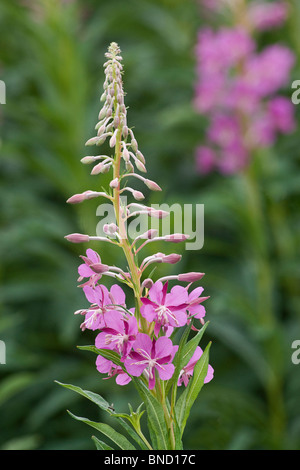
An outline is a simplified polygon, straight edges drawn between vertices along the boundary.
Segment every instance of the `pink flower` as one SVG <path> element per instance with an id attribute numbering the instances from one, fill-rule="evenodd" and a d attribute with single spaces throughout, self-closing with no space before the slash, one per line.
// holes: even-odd
<path id="1" fill-rule="evenodd" d="M 275 129 L 281 132 L 286 134 L 294 131 L 296 125 L 295 121 L 294 110 L 294 106 L 291 101 L 292 100 L 280 96 L 278 96 L 269 101 L 268 106 L 268 111 L 271 119 L 273 123 Z"/>
<path id="2" fill-rule="evenodd" d="M 188 384 L 190 379 L 193 374 L 194 368 L 196 364 L 199 360 L 203 353 L 202 349 L 198 346 L 197 346 L 195 351 L 193 355 L 187 365 L 181 370 L 177 385 L 180 386 L 183 382 L 186 387 Z M 213 366 L 208 365 L 208 370 L 204 383 L 208 383 L 209 382 L 213 379 L 214 371 L 212 367 Z"/>
<path id="3" fill-rule="evenodd" d="M 196 164 L 197 168 L 202 174 L 206 174 L 211 172 L 214 168 L 217 158 L 215 151 L 211 148 L 207 146 L 199 146 L 196 150 Z"/>
<path id="4" fill-rule="evenodd" d="M 178 286 L 179 289 L 175 293 L 172 288 L 171 293 L 167 294 L 168 283 L 163 284 L 161 281 L 156 281 L 149 291 L 149 296 L 141 298 L 142 303 L 141 312 L 142 316 L 149 322 L 155 321 L 154 333 L 157 337 L 161 327 L 165 328 L 169 326 L 176 327 L 184 326 L 187 322 L 186 307 L 186 302 L 188 298 L 188 293 L 183 287 Z"/>
<path id="5" fill-rule="evenodd" d="M 130 376 L 119 366 L 116 365 L 111 361 L 99 355 L 98 355 L 96 360 L 96 364 L 97 370 L 101 373 L 107 373 L 108 377 L 105 378 L 107 379 L 116 376 L 116 383 L 119 385 L 124 385 L 128 384 L 131 380 Z"/>
<path id="6" fill-rule="evenodd" d="M 93 330 L 100 329 L 106 326 L 106 321 L 104 317 L 106 313 L 114 311 L 118 313 L 119 316 L 123 314 L 120 313 L 121 306 L 125 306 L 125 295 L 120 286 L 116 285 L 111 286 L 110 293 L 104 285 L 98 285 L 93 288 L 87 285 L 83 289 L 87 299 L 92 305 L 87 309 L 78 312 L 85 315 L 85 321 L 81 325 L 82 330 L 87 328 Z"/>
<path id="7" fill-rule="evenodd" d="M 105 320 L 106 326 L 102 328 L 102 332 L 100 332 L 96 338 L 95 343 L 96 347 L 100 349 L 109 349 L 117 351 L 122 356 L 121 360 L 125 359 L 129 352 L 138 332 L 138 327 L 136 318 L 132 316 L 127 317 L 121 316 L 119 312 L 111 311 Z"/>
<path id="8" fill-rule="evenodd" d="M 222 113 L 218 113 L 212 116 L 211 123 L 207 133 L 210 141 L 218 145 L 223 148 L 228 148 L 232 146 L 237 143 L 240 143 L 241 130 L 240 125 L 236 116 Z"/>
<path id="9" fill-rule="evenodd" d="M 98 253 L 91 249 L 86 249 L 86 256 L 80 256 L 83 260 L 85 262 L 78 267 L 78 272 L 80 276 L 77 281 L 80 282 L 85 278 L 89 278 L 88 281 L 80 285 L 80 287 L 87 286 L 95 286 L 98 281 L 102 276 L 102 273 L 96 272 L 90 267 L 93 265 L 103 265 L 103 272 L 108 271 L 108 266 L 101 263 L 101 259 Z"/>
<path id="10" fill-rule="evenodd" d="M 155 370 L 157 370 L 160 380 L 167 380 L 171 378 L 175 369 L 174 365 L 171 363 L 178 348 L 178 346 L 173 346 L 172 341 L 168 338 L 163 336 L 152 340 L 146 333 L 138 333 L 135 343 L 133 345 L 133 350 L 124 362 L 126 369 L 130 375 L 138 377 L 144 372 L 145 372 L 149 379 L 149 389 L 152 390 L 155 386 Z"/>
<path id="11" fill-rule="evenodd" d="M 264 97 L 272 94 L 278 91 L 282 87 L 286 85 L 289 81 L 290 73 L 292 67 L 295 61 L 294 55 L 288 48 L 278 44 L 274 44 L 265 48 L 261 53 L 250 56 L 245 65 L 245 70 L 243 74 L 243 78 L 245 85 L 255 91 L 259 97 Z"/>
<path id="12" fill-rule="evenodd" d="M 280 26 L 284 23 L 287 18 L 288 9 L 288 5 L 283 2 L 263 2 L 257 1 L 249 5 L 248 12 L 248 18 L 250 22 L 254 28 L 262 31 L 265 30 L 269 30 Z"/>
<path id="13" fill-rule="evenodd" d="M 210 297 L 201 297 L 201 295 L 203 291 L 203 287 L 197 287 L 190 292 L 188 296 L 188 304 L 187 309 L 190 315 L 194 318 L 200 319 L 204 317 L 206 312 L 206 311 L 203 305 L 201 305 L 204 301 L 208 299 Z"/>

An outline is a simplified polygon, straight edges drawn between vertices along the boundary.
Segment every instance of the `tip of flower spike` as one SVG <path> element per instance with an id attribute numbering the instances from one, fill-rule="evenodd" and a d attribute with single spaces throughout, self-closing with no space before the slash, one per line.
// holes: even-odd
<path id="1" fill-rule="evenodd" d="M 90 239 L 91 238 L 87 235 L 78 233 L 75 233 L 68 235 L 63 238 L 67 239 L 69 242 L 76 243 L 81 243 L 88 242 Z"/>

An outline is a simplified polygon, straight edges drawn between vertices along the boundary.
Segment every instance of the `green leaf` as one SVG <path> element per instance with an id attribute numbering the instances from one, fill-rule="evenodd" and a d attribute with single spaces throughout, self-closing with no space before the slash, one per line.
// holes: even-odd
<path id="1" fill-rule="evenodd" d="M 112 411 L 108 402 L 101 396 L 95 393 L 91 392 L 90 391 L 81 389 L 80 387 L 69 384 L 62 383 L 58 381 L 54 381 L 57 383 L 62 386 L 75 392 L 87 398 L 98 406 L 103 410 L 108 412 L 112 415 Z"/>
<path id="2" fill-rule="evenodd" d="M 162 406 L 145 385 L 139 380 L 134 379 L 134 383 L 143 401 L 144 401 L 147 412 L 148 424 L 151 435 L 153 447 L 159 450 L 166 450 L 170 449 L 169 438 L 169 433 L 166 424 L 165 420 L 164 413 Z"/>
<path id="3" fill-rule="evenodd" d="M 75 420 L 81 421 L 90 426 L 94 428 L 106 436 L 114 442 L 122 450 L 136 450 L 135 448 L 127 438 L 118 432 L 113 429 L 112 427 L 105 423 L 102 423 L 91 421 L 87 418 L 79 417 L 68 411 L 68 412 Z"/>
<path id="4" fill-rule="evenodd" d="M 179 398 L 175 408 L 178 424 L 181 430 L 181 434 L 182 436 L 191 409 L 203 386 L 205 378 L 207 374 L 208 366 L 209 355 L 209 351 L 211 343 L 209 343 L 206 348 L 201 357 L 195 366 L 193 374 L 193 377 L 184 391 Z"/>
<path id="5" fill-rule="evenodd" d="M 102 356 L 107 359 L 111 361 L 116 365 L 122 367 L 123 370 L 125 370 L 123 363 L 120 360 L 120 356 L 114 351 L 112 351 L 108 349 L 99 349 L 97 348 L 93 345 L 90 345 L 86 346 L 78 346 L 77 345 L 78 349 L 83 350 L 90 351 Z"/>
<path id="6" fill-rule="evenodd" d="M 187 342 L 188 336 L 190 332 L 191 328 L 191 323 L 185 330 L 182 336 L 180 341 L 178 350 L 174 358 L 175 371 L 172 377 L 168 382 L 166 388 L 166 395 L 167 395 L 172 385 L 177 383 L 180 372 L 183 368 L 188 362 L 191 358 L 203 335 L 207 327 L 209 322 L 206 322 L 203 326 L 198 332 L 191 340 Z"/>
<path id="7" fill-rule="evenodd" d="M 92 440 L 94 441 L 97 450 L 114 450 L 113 448 L 109 446 L 105 443 L 97 438 L 96 436 L 92 436 Z"/>
<path id="8" fill-rule="evenodd" d="M 81 389 L 80 387 L 69 384 L 65 384 L 57 381 L 54 382 L 81 395 L 93 402 L 103 410 L 109 413 L 113 417 L 117 419 L 121 425 L 143 450 L 146 450 L 147 448 L 144 443 L 140 437 L 136 432 L 123 418 L 126 418 L 128 415 L 120 413 L 115 413 L 111 408 L 108 402 L 101 396 L 93 392 L 86 390 Z"/>

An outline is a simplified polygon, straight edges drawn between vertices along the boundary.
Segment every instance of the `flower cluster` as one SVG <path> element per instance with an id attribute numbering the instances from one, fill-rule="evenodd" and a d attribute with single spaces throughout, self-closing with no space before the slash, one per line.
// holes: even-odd
<path id="1" fill-rule="evenodd" d="M 154 370 L 156 369 L 161 380 L 166 380 L 172 377 L 174 370 L 172 361 L 179 346 L 173 344 L 170 338 L 175 329 L 186 325 L 196 318 L 202 323 L 206 312 L 202 304 L 208 297 L 201 296 L 204 288 L 200 287 L 195 288 L 189 292 L 190 283 L 185 287 L 178 285 L 173 286 L 168 293 L 168 282 L 157 281 L 151 285 L 150 289 L 144 288 L 148 295 L 141 297 L 141 315 L 146 321 L 146 328 L 141 325 L 135 314 L 135 309 L 128 309 L 126 305 L 126 297 L 122 288 L 117 284 L 112 285 L 109 291 L 105 285 L 99 284 L 99 275 L 94 273 L 92 261 L 99 261 L 100 257 L 93 249 L 86 249 L 85 263 L 79 266 L 78 271 L 80 275 L 79 280 L 83 277 L 89 278 L 81 286 L 87 299 L 90 304 L 89 308 L 79 310 L 74 313 L 84 315 L 84 320 L 81 324 L 81 330 L 88 329 L 99 332 L 95 340 L 95 346 L 100 349 L 109 349 L 118 353 L 128 373 L 108 359 L 98 356 L 96 363 L 99 372 L 108 374 L 108 377 L 116 376 L 116 382 L 120 385 L 124 385 L 130 382 L 130 375 L 139 377 L 142 373 L 147 377 L 150 390 L 155 386 L 155 377 Z M 178 383 L 188 385 L 187 377 L 192 375 L 194 366 L 199 358 L 200 347 L 182 372 Z M 195 273 L 185 274 L 185 279 L 195 279 Z M 213 375 L 211 365 L 206 379 L 210 381 Z"/>
<path id="2" fill-rule="evenodd" d="M 248 164 L 251 152 L 258 149 L 273 146 L 279 133 L 285 134 L 292 132 L 295 126 L 293 106 L 290 99 L 278 95 L 278 91 L 287 84 L 294 61 L 293 53 L 285 46 L 278 44 L 270 45 L 258 52 L 253 32 L 257 30 L 266 30 L 282 24 L 287 14 L 287 7 L 281 2 L 268 3 L 262 2 L 246 3 L 240 1 L 232 4 L 232 17 L 236 19 L 234 26 L 221 28 L 217 32 L 207 27 L 199 32 L 196 48 L 197 70 L 197 80 L 194 103 L 196 110 L 200 113 L 207 116 L 209 120 L 205 144 L 198 147 L 196 154 L 197 167 L 200 173 L 207 173 L 215 169 L 225 174 L 236 173 Z"/>
<path id="3" fill-rule="evenodd" d="M 149 217 L 161 218 L 169 215 L 167 211 L 156 210 L 143 204 L 144 194 L 128 185 L 127 180 L 133 178 L 140 180 L 152 191 L 161 191 L 158 184 L 135 171 L 146 173 L 146 164 L 145 159 L 139 148 L 132 129 L 128 127 L 122 79 L 123 68 L 121 62 L 120 50 L 116 43 L 112 43 L 106 55 L 104 91 L 100 99 L 104 103 L 99 113 L 99 121 L 96 126 L 97 135 L 89 139 L 86 144 L 99 146 L 107 142 L 110 149 L 114 149 L 114 155 L 86 155 L 81 161 L 85 164 L 92 164 L 91 176 L 112 171 L 112 175 L 108 190 L 99 192 L 90 190 L 71 196 L 67 202 L 77 204 L 96 197 L 104 198 L 113 204 L 115 221 L 105 225 L 103 229 L 105 236 L 89 235 L 77 233 L 67 235 L 66 239 L 74 243 L 94 241 L 110 243 L 123 250 L 129 270 L 103 263 L 99 254 L 91 248 L 87 249 L 78 268 L 78 281 L 90 306 L 74 312 L 84 317 L 81 326 L 82 330 L 88 329 L 96 332 L 95 345 L 98 351 L 113 351 L 120 360 L 114 362 L 114 356 L 97 355 L 96 368 L 108 378 L 114 376 L 118 385 L 124 385 L 131 381 L 133 377 L 141 377 L 147 384 L 150 390 L 154 389 L 158 380 L 168 380 L 173 376 L 175 369 L 173 361 L 179 345 L 173 345 L 173 337 L 178 328 L 188 325 L 195 330 L 195 319 L 204 324 L 205 309 L 202 304 L 208 297 L 202 297 L 203 287 L 197 287 L 190 290 L 192 284 L 203 277 L 204 273 L 194 272 L 166 276 L 155 281 L 150 277 L 144 276 L 148 266 L 154 263 L 176 264 L 182 257 L 176 253 L 166 254 L 159 252 L 144 258 L 139 264 L 138 255 L 148 243 L 159 240 L 168 243 L 178 243 L 187 239 L 187 235 L 178 233 L 158 237 L 158 230 L 150 229 L 130 240 L 126 228 L 126 220 L 144 214 Z M 196 363 L 203 353 L 199 346 L 193 356 L 180 372 L 177 385 L 187 385 Z M 134 307 L 129 306 L 124 290 L 125 286 L 134 292 Z M 137 201 L 124 205 L 120 197 L 126 191 Z M 118 281 L 108 289 L 102 282 L 103 275 Z M 213 368 L 209 366 L 205 382 L 211 381 L 213 375 Z M 175 280 L 188 284 L 169 287 L 169 283 Z"/>

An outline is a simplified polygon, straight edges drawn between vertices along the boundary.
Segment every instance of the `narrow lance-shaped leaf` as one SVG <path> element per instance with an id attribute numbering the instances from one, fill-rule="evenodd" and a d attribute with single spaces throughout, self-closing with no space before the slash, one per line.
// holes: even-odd
<path id="1" fill-rule="evenodd" d="M 204 384 L 204 381 L 208 371 L 209 351 L 211 343 L 209 343 L 206 348 L 201 357 L 195 366 L 193 376 L 188 385 L 184 391 L 179 398 L 175 410 L 178 423 L 181 430 L 181 435 L 182 435 L 188 418 L 192 407 L 200 392 Z"/>
<path id="2" fill-rule="evenodd" d="M 127 438 L 118 432 L 113 429 L 112 427 L 105 423 L 100 423 L 88 420 L 87 418 L 79 417 L 68 411 L 69 414 L 75 419 L 83 422 L 94 428 L 106 436 L 110 439 L 122 450 L 136 450 L 135 448 Z"/>

